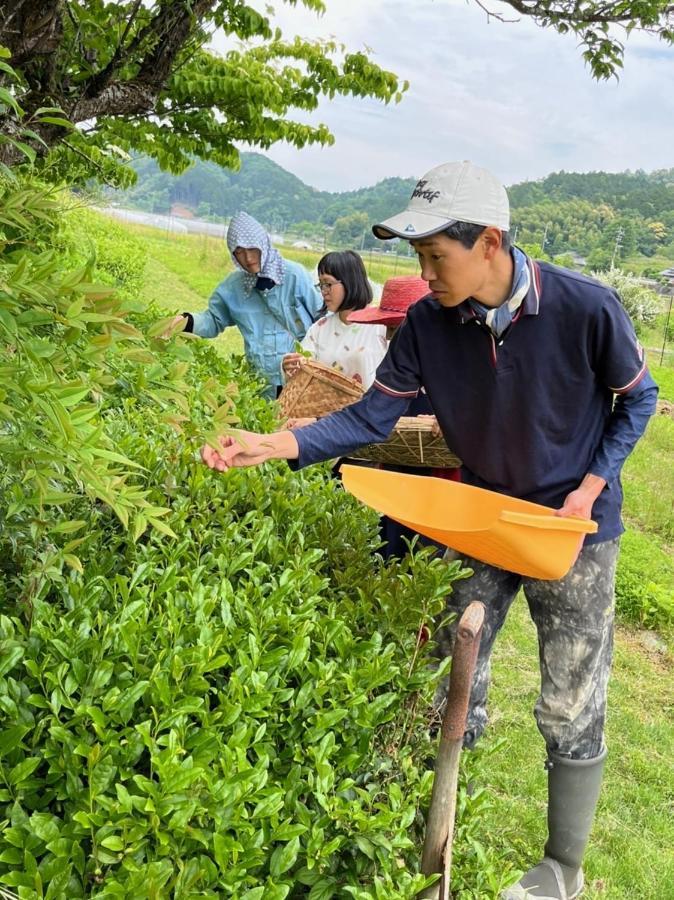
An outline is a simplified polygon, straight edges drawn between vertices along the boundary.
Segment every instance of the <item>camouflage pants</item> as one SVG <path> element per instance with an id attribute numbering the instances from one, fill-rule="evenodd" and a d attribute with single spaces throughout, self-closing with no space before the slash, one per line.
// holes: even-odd
<path id="1" fill-rule="evenodd" d="M 487 725 L 487 698 L 490 676 L 490 657 L 494 641 L 518 592 L 522 588 L 538 634 L 541 690 L 534 709 L 537 724 L 549 751 L 576 759 L 594 758 L 602 752 L 608 680 L 612 657 L 614 608 L 614 582 L 619 539 L 586 546 L 565 578 L 554 581 L 537 580 L 508 572 L 466 557 L 463 562 L 474 571 L 472 577 L 456 582 L 447 601 L 446 613 L 455 614 L 454 624 L 471 601 L 481 600 L 486 608 L 482 639 L 474 677 L 464 743 L 465 747 L 472 747 Z M 451 622 L 436 630 L 437 653 L 441 658 L 451 653 L 454 626 Z M 435 702 L 436 709 L 441 710 L 446 694 L 446 683 L 439 686 Z M 449 549 L 446 559 L 462 558 Z"/>

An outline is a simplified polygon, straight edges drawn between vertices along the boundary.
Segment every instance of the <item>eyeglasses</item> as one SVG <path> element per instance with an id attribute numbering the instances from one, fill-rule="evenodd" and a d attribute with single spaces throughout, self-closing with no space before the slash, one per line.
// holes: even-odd
<path id="1" fill-rule="evenodd" d="M 319 282 L 314 285 L 322 294 L 330 293 L 331 290 L 335 285 L 343 283 L 336 279 L 335 281 L 330 283 L 324 282 Z"/>

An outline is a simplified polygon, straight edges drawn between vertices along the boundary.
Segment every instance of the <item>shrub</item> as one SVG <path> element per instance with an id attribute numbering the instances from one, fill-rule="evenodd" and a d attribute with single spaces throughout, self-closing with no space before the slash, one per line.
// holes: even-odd
<path id="1" fill-rule="evenodd" d="M 616 604 L 618 613 L 629 622 L 648 627 L 670 629 L 674 626 L 674 565 L 670 556 L 663 551 L 654 537 L 642 532 L 629 530 L 623 535 L 616 577 Z"/>
<path id="2" fill-rule="evenodd" d="M 173 355 L 165 366 L 160 357 L 164 342 L 150 341 L 127 319 L 133 303 L 115 296 L 109 287 L 92 282 L 93 261 L 68 272 L 59 253 L 60 217 L 56 199 L 37 184 L 0 181 L 4 243 L 0 248 L 0 276 L 4 288 L 0 296 L 0 367 L 4 381 L 0 395 L 0 449 L 4 463 L 0 475 L 0 501 L 4 516 L 0 538 L 4 571 L 13 589 L 28 605 L 62 579 L 65 568 L 82 569 L 76 553 L 87 518 L 71 514 L 75 507 L 85 512 L 98 502 L 114 513 L 123 524 L 143 522 L 157 527 L 166 510 L 148 504 L 132 463 L 116 451 L 106 430 L 103 411 L 106 395 L 115 388 L 120 370 L 132 374 L 132 380 L 169 422 L 185 407 L 187 387 L 182 379 L 188 363 Z M 222 388 L 214 386 L 213 396 L 222 396 Z"/>
<path id="3" fill-rule="evenodd" d="M 92 255 L 95 259 L 97 276 L 103 283 L 110 284 L 119 290 L 122 297 L 132 297 L 137 296 L 142 286 L 147 253 L 141 241 L 117 223 L 106 219 L 99 213 L 87 209 L 75 208 L 66 215 L 62 238 L 64 243 L 64 249 L 73 261 L 74 266 L 82 266 Z"/>
<path id="4" fill-rule="evenodd" d="M 10 381 L 3 398 L 1 495 L 7 512 L 0 535 L 4 577 L 0 585 L 0 700 L 4 729 L 0 738 L 0 881 L 25 898 L 197 898 L 413 898 L 425 881 L 418 873 L 423 815 L 433 776 L 425 764 L 431 752 L 425 714 L 436 678 L 416 640 L 419 624 L 437 615 L 458 571 L 423 552 L 387 566 L 374 558 L 377 522 L 320 467 L 293 476 L 284 464 L 219 475 L 203 467 L 194 454 L 209 432 L 228 423 L 231 397 L 244 427 L 273 428 L 273 407 L 259 399 L 259 386 L 238 361 L 224 362 L 207 342 L 145 340 L 149 319 L 127 315 L 130 307 L 87 285 L 91 267 L 66 277 L 53 251 L 24 250 L 0 259 L 3 278 L 12 288 L 0 302 L 1 357 Z M 485 794 L 463 805 L 456 855 L 457 883 L 474 884 L 476 898 L 501 884 L 495 862 L 476 839 L 476 812 Z M 22 210 L 28 222 L 39 197 L 33 192 Z"/>
<path id="5" fill-rule="evenodd" d="M 295 476 L 282 464 L 217 476 L 194 459 L 194 448 L 154 413 L 143 397 L 110 397 L 106 419 L 117 450 L 143 466 L 148 503 L 170 509 L 163 522 L 175 537 L 152 531 L 135 538 L 101 507 L 87 513 L 86 537 L 77 550 L 83 567 L 34 603 L 30 624 L 14 613 L 0 618 L 5 663 L 0 688 L 7 729 L 0 746 L 7 787 L 0 794 L 10 825 L 0 840 L 0 880 L 28 898 L 38 887 L 54 897 L 313 897 L 414 897 L 424 881 L 417 873 L 431 776 L 424 763 L 432 751 L 424 718 L 435 679 L 415 641 L 419 624 L 438 613 L 457 570 L 419 553 L 400 565 L 375 565 L 376 522 L 319 467 Z M 484 880 L 497 878 L 494 867 L 475 855 L 475 820 L 464 814 L 461 825 L 466 857 Z M 246 425 L 269 428 L 271 410 L 241 381 Z M 202 344 L 193 368 L 229 379 L 236 373 Z M 194 403 L 192 427 L 205 426 L 212 413 L 207 403 Z M 461 866 L 461 844 L 456 848 L 458 877 L 476 881 Z"/>
<path id="6" fill-rule="evenodd" d="M 661 311 L 661 300 L 653 290 L 644 286 L 637 277 L 630 273 L 624 273 L 621 269 L 613 268 L 605 271 L 595 271 L 591 273 L 593 277 L 606 284 L 617 292 L 625 309 L 630 316 L 638 333 L 641 326 L 653 325 Z"/>

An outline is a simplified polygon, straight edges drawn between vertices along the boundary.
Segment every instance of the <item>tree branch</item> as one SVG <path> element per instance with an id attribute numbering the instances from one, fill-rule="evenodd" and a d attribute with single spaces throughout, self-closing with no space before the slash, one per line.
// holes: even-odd
<path id="1" fill-rule="evenodd" d="M 622 12 L 617 12 L 615 3 L 596 4 L 591 6 L 583 2 L 551 3 L 530 2 L 530 0 L 498 0 L 509 6 L 521 15 L 536 19 L 545 19 L 551 22 L 563 22 L 576 30 L 577 25 L 624 24 L 635 20 L 634 8 L 630 7 L 624 8 Z M 674 4 L 669 4 L 658 11 L 654 18 L 658 20 L 674 14 Z M 649 26 L 645 23 L 640 26 L 645 29 Z M 495 13 L 488 13 L 496 17 Z"/>
<path id="2" fill-rule="evenodd" d="M 63 34 L 62 13 L 62 0 L 18 0 L 11 14 L 0 19 L 0 41 L 8 47 L 12 54 L 10 65 L 23 69 L 25 74 L 26 64 L 31 62 L 35 56 L 43 56 L 54 53 L 58 47 Z"/>
<path id="3" fill-rule="evenodd" d="M 51 95 L 55 90 L 55 77 L 58 52 L 63 37 L 62 0 L 21 0 L 10 15 L 0 20 L 0 42 L 9 48 L 11 53 L 9 64 L 20 71 L 32 91 L 44 95 Z"/>
<path id="4" fill-rule="evenodd" d="M 127 60 L 140 47 L 149 42 L 148 52 L 140 63 L 136 77 L 128 81 L 110 81 L 117 64 L 108 72 L 104 70 L 89 81 L 81 98 L 77 100 L 68 111 L 73 122 L 79 122 L 100 115 L 124 115 L 148 113 L 153 110 L 161 91 L 165 88 L 175 64 L 175 60 L 194 28 L 214 5 L 214 0 L 194 0 L 190 7 L 189 3 L 164 2 L 149 24 L 141 30 L 130 43 L 124 54 Z M 131 15 L 135 16 L 140 8 L 138 1 Z M 129 19 L 125 36 L 131 23 Z"/>
<path id="5" fill-rule="evenodd" d="M 98 73 L 94 76 L 88 84 L 85 92 L 86 96 L 92 97 L 99 93 L 102 89 L 108 85 L 117 71 L 124 55 L 128 58 L 129 54 L 124 52 L 124 45 L 129 32 L 142 4 L 142 0 L 136 0 L 135 4 L 130 14 L 120 40 L 114 53 L 108 64 Z"/>
<path id="6" fill-rule="evenodd" d="M 138 79 L 130 81 L 118 81 L 110 83 L 96 96 L 91 98 L 82 97 L 72 106 L 68 112 L 70 120 L 75 123 L 105 115 L 116 116 L 127 116 L 133 114 L 148 113 L 153 110 L 157 101 L 159 90 L 153 85 L 145 83 Z"/>
<path id="7" fill-rule="evenodd" d="M 150 78 L 157 82 L 165 83 L 171 73 L 176 55 L 184 45 L 194 28 L 194 23 L 200 23 L 206 14 L 214 6 L 214 0 L 193 0 L 192 9 L 188 9 L 188 4 L 170 2 L 162 8 L 157 17 L 157 26 L 155 31 L 156 43 L 141 65 L 139 72 L 139 78 Z"/>

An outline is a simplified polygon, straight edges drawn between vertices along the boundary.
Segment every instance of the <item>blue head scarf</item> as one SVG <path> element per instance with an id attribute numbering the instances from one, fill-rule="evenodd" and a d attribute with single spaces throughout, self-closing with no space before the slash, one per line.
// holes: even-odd
<path id="1" fill-rule="evenodd" d="M 246 212 L 241 211 L 234 215 L 230 222 L 227 233 L 227 245 L 235 265 L 243 274 L 244 290 L 249 295 L 259 279 L 279 285 L 283 283 L 285 267 L 284 261 L 278 251 L 272 246 L 270 237 L 261 224 Z M 261 254 L 260 272 L 256 274 L 251 274 L 241 266 L 234 256 L 234 251 L 237 247 L 260 250 Z"/>

